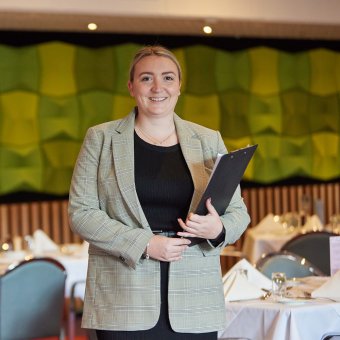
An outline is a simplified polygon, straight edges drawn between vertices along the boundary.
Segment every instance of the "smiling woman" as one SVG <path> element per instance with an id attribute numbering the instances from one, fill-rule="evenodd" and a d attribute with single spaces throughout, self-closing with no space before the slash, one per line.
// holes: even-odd
<path id="1" fill-rule="evenodd" d="M 233 243 L 240 237 L 250 220 L 238 187 L 227 210 L 219 217 L 210 199 L 206 201 L 208 215 L 192 214 L 207 183 L 218 153 L 225 153 L 226 149 L 220 133 L 182 119 L 174 112 L 181 86 L 181 69 L 174 55 L 168 50 L 160 46 L 147 46 L 137 52 L 131 66 L 128 88 L 137 105 L 129 115 L 122 119 L 95 126 L 88 130 L 74 170 L 70 192 L 69 212 L 71 228 L 90 244 L 88 274 L 82 327 L 97 330 L 98 340 L 161 339 L 210 340 L 217 339 L 217 332 L 225 326 L 225 310 L 220 264 L 220 251 L 226 244 Z M 202 243 L 191 246 L 190 237 L 202 237 Z"/>
<path id="2" fill-rule="evenodd" d="M 131 96 L 135 98 L 138 108 L 138 114 L 136 118 L 135 127 L 137 134 L 143 139 L 152 144 L 170 146 L 178 143 L 173 117 L 174 109 L 180 93 L 181 79 L 180 67 L 164 52 L 162 55 L 150 55 L 141 59 L 137 58 L 131 69 L 130 78 L 128 86 Z"/>

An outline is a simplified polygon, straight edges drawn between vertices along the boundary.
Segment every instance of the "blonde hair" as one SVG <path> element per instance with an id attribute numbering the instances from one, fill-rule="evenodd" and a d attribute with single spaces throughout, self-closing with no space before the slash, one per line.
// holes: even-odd
<path id="1" fill-rule="evenodd" d="M 129 73 L 129 79 L 132 83 L 134 79 L 134 73 L 136 64 L 142 59 L 149 56 L 155 56 L 164 57 L 168 58 L 173 61 L 176 66 L 178 71 L 179 79 L 181 82 L 182 74 L 182 73 L 180 65 L 177 59 L 173 53 L 169 50 L 160 45 L 157 45 L 153 46 L 146 46 L 140 49 L 135 55 L 131 63 Z"/>

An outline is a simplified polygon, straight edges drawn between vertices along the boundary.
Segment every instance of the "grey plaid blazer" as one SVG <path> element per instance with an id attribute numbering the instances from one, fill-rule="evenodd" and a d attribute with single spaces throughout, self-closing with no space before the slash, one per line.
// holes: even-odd
<path id="1" fill-rule="evenodd" d="M 71 184 L 69 200 L 69 216 L 72 230 L 90 243 L 87 279 L 82 326 L 86 328 L 113 330 L 145 330 L 153 327 L 158 320 L 160 308 L 160 262 L 150 259 L 145 261 L 141 256 L 149 240 L 153 235 L 137 197 L 134 178 L 134 127 L 135 115 L 134 111 L 123 119 L 102 124 L 89 129 L 85 138 L 76 163 Z M 189 248 L 184 254 L 183 259 L 170 264 L 169 277 L 169 315 L 172 328 L 176 331 L 197 333 L 221 330 L 225 324 L 225 306 L 221 276 L 219 252 L 224 245 L 235 242 L 245 230 L 249 222 L 249 217 L 238 188 L 229 207 L 221 218 L 226 231 L 225 241 L 216 247 L 207 241 Z M 175 123 L 182 151 L 191 173 L 195 189 L 190 209 L 193 210 L 205 188 L 217 154 L 227 152 L 219 132 L 185 121 L 175 115 Z"/>

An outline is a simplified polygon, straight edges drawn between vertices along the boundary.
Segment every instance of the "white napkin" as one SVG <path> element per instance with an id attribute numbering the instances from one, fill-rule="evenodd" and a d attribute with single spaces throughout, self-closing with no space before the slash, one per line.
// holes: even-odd
<path id="1" fill-rule="evenodd" d="M 34 253 L 38 254 L 44 252 L 53 251 L 57 251 L 59 250 L 59 246 L 52 240 L 49 237 L 45 232 L 39 229 L 34 232 L 33 236 L 34 242 Z"/>
<path id="2" fill-rule="evenodd" d="M 84 257 L 86 257 L 88 255 L 89 243 L 87 241 L 83 241 L 83 242 L 76 251 L 75 251 L 73 255 Z"/>
<path id="3" fill-rule="evenodd" d="M 279 230 L 279 231 L 283 229 L 283 227 L 281 223 L 279 221 L 279 217 L 277 216 L 275 216 L 271 213 L 269 213 L 266 217 L 262 219 L 258 225 L 253 228 L 257 230 L 257 231 L 268 232 L 276 231 Z"/>
<path id="4" fill-rule="evenodd" d="M 255 285 L 249 282 L 244 275 L 241 274 L 237 271 L 233 271 L 227 278 L 224 284 L 224 295 L 226 301 L 234 301 L 254 299 L 260 298 L 264 295 L 263 291 Z"/>
<path id="5" fill-rule="evenodd" d="M 317 215 L 312 215 L 307 219 L 306 223 L 302 226 L 302 230 L 305 232 L 312 231 L 320 231 L 324 228 L 320 219 Z"/>
<path id="6" fill-rule="evenodd" d="M 312 292 L 311 295 L 314 298 L 327 298 L 340 302 L 340 270 L 338 270 L 333 276 L 317 289 Z"/>
<path id="7" fill-rule="evenodd" d="M 238 269 L 245 269 L 247 270 L 248 282 L 258 287 L 259 288 L 263 288 L 269 290 L 272 288 L 272 284 L 271 280 L 259 271 L 250 263 L 245 259 L 243 259 L 239 261 L 231 268 L 229 270 L 223 277 L 223 282 L 226 282 L 227 278 L 234 272 L 237 272 Z"/>

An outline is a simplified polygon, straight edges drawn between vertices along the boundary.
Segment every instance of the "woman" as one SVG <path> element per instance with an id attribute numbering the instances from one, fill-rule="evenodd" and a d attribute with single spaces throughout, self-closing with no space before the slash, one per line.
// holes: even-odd
<path id="1" fill-rule="evenodd" d="M 89 261 L 82 327 L 96 329 L 98 339 L 217 339 L 217 330 L 223 329 L 225 322 L 224 301 L 219 254 L 222 247 L 237 240 L 249 224 L 249 217 L 238 188 L 228 208 L 222 216 L 218 215 L 209 199 L 207 203 L 208 215 L 202 216 L 192 214 L 208 181 L 217 153 L 226 153 L 220 133 L 183 120 L 174 113 L 181 87 L 181 70 L 178 61 L 170 51 L 160 46 L 142 48 L 135 56 L 131 65 L 128 86 L 131 96 L 135 98 L 137 106 L 127 117 L 90 128 L 87 133 L 74 170 L 70 192 L 69 215 L 72 230 L 89 242 Z M 190 246 L 190 237 L 202 237 L 202 243 Z"/>

